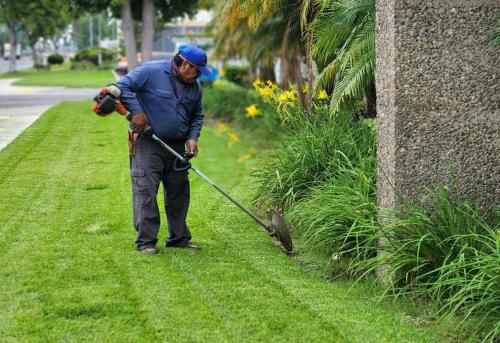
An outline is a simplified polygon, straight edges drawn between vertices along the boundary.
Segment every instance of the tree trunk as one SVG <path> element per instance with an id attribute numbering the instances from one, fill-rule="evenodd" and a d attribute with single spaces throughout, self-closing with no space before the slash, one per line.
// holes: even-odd
<path id="1" fill-rule="evenodd" d="M 38 63 L 37 63 L 38 61 L 37 60 L 38 58 L 35 47 L 36 43 L 36 41 L 30 41 L 30 43 L 29 43 L 32 53 L 33 66 L 36 67 Z"/>
<path id="2" fill-rule="evenodd" d="M 71 32 L 72 41 L 76 50 L 78 50 L 78 41 L 79 37 L 78 28 L 78 17 L 73 17 L 72 20 L 72 34 Z"/>
<path id="3" fill-rule="evenodd" d="M 364 116 L 367 118 L 376 118 L 377 111 L 376 110 L 376 92 L 375 83 L 373 82 L 366 91 L 365 93 L 367 101 L 367 109 Z"/>
<path id="4" fill-rule="evenodd" d="M 291 23 L 291 19 L 288 20 L 283 36 L 280 52 L 280 61 L 281 59 L 280 68 L 281 79 L 280 82 L 281 88 L 285 89 L 288 87 L 289 79 L 289 65 L 288 61 L 289 57 L 289 51 L 288 47 L 289 43 L 289 32 Z"/>
<path id="5" fill-rule="evenodd" d="M 312 51 L 313 45 L 313 30 L 308 34 L 307 38 L 306 57 L 307 71 L 308 85 L 307 83 L 308 92 L 304 96 L 304 105 L 307 110 L 310 110 L 310 106 L 312 101 L 312 97 L 314 85 L 314 76 L 313 69 L 314 63 Z"/>
<path id="6" fill-rule="evenodd" d="M 142 34 L 141 47 L 142 61 L 148 61 L 152 59 L 152 53 L 153 49 L 155 28 L 154 29 L 155 13 L 155 8 L 153 0 L 143 0 L 142 15 Z"/>
<path id="7" fill-rule="evenodd" d="M 302 91 L 303 83 L 302 75 L 300 65 L 301 64 L 300 57 L 300 52 L 294 50 L 291 56 L 290 61 L 292 76 L 292 80 L 297 86 L 297 94 L 300 100 L 303 107 L 307 109 L 307 105 L 306 94 Z"/>
<path id="8" fill-rule="evenodd" d="M 129 72 L 137 67 L 137 61 L 136 42 L 135 38 L 134 25 L 131 11 L 130 0 L 124 0 L 121 10 L 122 29 L 124 37 L 124 41 L 126 53 L 128 69 Z"/>
<path id="9" fill-rule="evenodd" d="M 274 82 L 276 81 L 276 77 L 274 69 L 274 56 L 271 56 L 265 59 L 267 60 L 259 67 L 259 78 L 264 81 L 268 80 Z"/>
<path id="10" fill-rule="evenodd" d="M 58 53 L 59 53 L 59 47 L 60 49 L 59 42 L 59 38 L 61 38 L 57 35 L 55 35 L 52 37 L 52 41 L 54 45 L 55 52 Z"/>
<path id="11" fill-rule="evenodd" d="M 9 68 L 9 72 L 15 72 L 16 70 L 16 59 L 17 47 L 16 22 L 10 20 L 7 24 L 9 32 L 10 44 Z"/>

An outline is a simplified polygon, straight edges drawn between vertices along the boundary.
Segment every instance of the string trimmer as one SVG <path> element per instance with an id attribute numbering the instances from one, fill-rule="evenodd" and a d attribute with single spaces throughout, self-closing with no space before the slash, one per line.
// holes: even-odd
<path id="1" fill-rule="evenodd" d="M 190 163 L 190 157 L 185 154 L 182 155 L 178 153 L 162 140 L 154 134 L 150 127 L 141 134 L 150 137 L 175 156 L 177 159 L 174 165 L 174 169 L 179 171 L 191 169 L 193 171 L 253 219 L 266 230 L 270 237 L 275 237 L 288 254 L 293 251 L 292 239 L 283 218 L 276 209 L 269 209 L 270 223 L 266 223 L 245 207 L 199 170 Z M 92 110 L 99 115 L 104 116 L 109 114 L 115 111 L 124 116 L 130 121 L 131 115 L 120 101 L 121 90 L 115 85 L 111 85 L 104 88 L 94 99 Z"/>

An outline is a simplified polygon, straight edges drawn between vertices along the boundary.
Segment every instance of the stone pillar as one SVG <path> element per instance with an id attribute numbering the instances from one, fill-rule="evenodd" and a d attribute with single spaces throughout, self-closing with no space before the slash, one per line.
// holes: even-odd
<path id="1" fill-rule="evenodd" d="M 397 208 L 401 201 L 399 194 L 404 194 L 413 199 L 419 199 L 427 187 L 431 187 L 438 182 L 448 185 L 457 181 L 458 190 L 464 194 L 478 195 L 484 193 L 487 204 L 500 203 L 500 100 L 499 49 L 488 46 L 492 30 L 498 18 L 499 0 L 377 0 L 377 68 L 376 77 L 378 113 L 378 203 L 383 208 Z"/>

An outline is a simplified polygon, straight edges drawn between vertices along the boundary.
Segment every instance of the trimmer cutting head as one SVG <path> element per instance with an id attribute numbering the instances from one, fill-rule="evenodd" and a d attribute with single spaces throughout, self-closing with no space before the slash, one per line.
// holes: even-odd
<path id="1" fill-rule="evenodd" d="M 287 252 L 290 253 L 293 251 L 292 239 L 289 231 L 287 228 L 283 218 L 276 209 L 270 209 L 271 223 L 271 227 L 272 231 L 271 234 L 276 237 L 276 238 Z"/>

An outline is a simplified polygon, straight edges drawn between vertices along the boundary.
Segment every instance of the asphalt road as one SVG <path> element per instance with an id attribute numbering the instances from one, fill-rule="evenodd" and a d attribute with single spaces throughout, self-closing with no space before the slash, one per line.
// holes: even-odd
<path id="1" fill-rule="evenodd" d="M 16 70 L 21 70 L 31 68 L 33 65 L 32 59 L 29 57 L 24 56 L 20 58 L 22 59 L 16 61 Z M 6 61 L 2 58 L 0 58 L 0 73 L 4 73 L 8 72 L 9 66 L 9 60 Z"/>
<path id="2" fill-rule="evenodd" d="M 90 107 L 90 99 L 96 94 L 96 89 L 74 89 L 62 87 L 41 87 L 13 86 L 12 84 L 17 79 L 0 79 L 0 150 L 6 146 L 25 129 L 30 125 L 44 112 L 49 108 L 62 101 L 71 100 L 78 100 L 89 99 L 89 109 Z"/>

